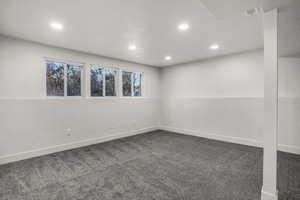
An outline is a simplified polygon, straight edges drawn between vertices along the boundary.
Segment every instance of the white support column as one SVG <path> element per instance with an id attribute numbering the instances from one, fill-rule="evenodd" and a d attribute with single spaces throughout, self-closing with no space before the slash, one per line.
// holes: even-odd
<path id="1" fill-rule="evenodd" d="M 263 171 L 263 181 L 262 196 L 262 200 L 278 200 L 277 189 L 277 143 L 278 121 L 278 9 L 275 9 L 264 14 L 264 148 Z"/>

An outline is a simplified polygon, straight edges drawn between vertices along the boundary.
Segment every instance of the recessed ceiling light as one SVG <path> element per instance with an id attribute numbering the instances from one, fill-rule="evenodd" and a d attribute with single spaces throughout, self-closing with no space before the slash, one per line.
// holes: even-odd
<path id="1" fill-rule="evenodd" d="M 189 24 L 185 23 L 180 24 L 178 25 L 178 29 L 182 31 L 185 31 L 189 29 Z"/>
<path id="2" fill-rule="evenodd" d="M 134 50 L 138 49 L 137 48 L 136 46 L 132 44 L 133 45 L 129 45 L 128 49 L 133 51 Z"/>
<path id="3" fill-rule="evenodd" d="M 63 25 L 60 23 L 56 22 L 52 22 L 50 25 L 53 29 L 58 30 L 62 30 L 63 29 Z"/>
<path id="4" fill-rule="evenodd" d="M 165 56 L 165 60 L 169 61 L 170 60 L 173 58 L 170 56 Z"/>
<path id="5" fill-rule="evenodd" d="M 217 50 L 221 47 L 217 44 L 214 44 L 210 46 L 210 49 L 213 50 Z"/>
<path id="6" fill-rule="evenodd" d="M 258 14 L 259 13 L 259 9 L 257 8 L 249 8 L 251 9 L 246 9 L 244 13 L 245 15 L 249 17 L 250 16 L 254 16 Z"/>

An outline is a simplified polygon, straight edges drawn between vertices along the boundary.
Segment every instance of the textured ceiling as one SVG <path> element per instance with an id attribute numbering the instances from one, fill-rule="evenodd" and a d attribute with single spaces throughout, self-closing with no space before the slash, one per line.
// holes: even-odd
<path id="1" fill-rule="evenodd" d="M 243 12 L 245 8 L 256 6 L 258 0 L 228 0 L 224 1 L 214 0 L 127 0 L 45 0 L 41 1 L 33 0 L 22 1 L 18 0 L 0 0 L 0 34 L 6 35 L 47 44 L 106 56 L 155 66 L 165 66 L 244 51 L 263 47 L 262 16 L 246 17 Z M 49 26 L 50 21 L 60 21 L 64 26 L 64 30 L 60 32 L 52 30 Z M 177 30 L 178 23 L 186 22 L 190 24 L 190 29 L 186 32 L 181 32 Z M 218 43 L 221 47 L 218 51 L 212 52 L 208 47 L 214 43 Z M 137 50 L 133 52 L 128 50 L 128 45 L 132 43 L 137 46 Z M 166 54 L 174 58 L 170 61 L 163 60 Z"/>

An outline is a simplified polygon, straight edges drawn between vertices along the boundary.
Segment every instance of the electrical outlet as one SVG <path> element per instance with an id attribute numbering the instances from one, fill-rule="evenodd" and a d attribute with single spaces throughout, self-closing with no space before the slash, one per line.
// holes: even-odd
<path id="1" fill-rule="evenodd" d="M 72 129 L 71 128 L 67 128 L 66 130 L 65 128 L 66 134 L 67 136 L 71 136 L 71 133 Z"/>

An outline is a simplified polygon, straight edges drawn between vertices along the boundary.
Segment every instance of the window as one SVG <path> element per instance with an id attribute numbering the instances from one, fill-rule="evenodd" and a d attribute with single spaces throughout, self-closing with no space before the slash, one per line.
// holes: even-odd
<path id="1" fill-rule="evenodd" d="M 47 75 L 46 79 L 47 91 L 47 96 L 64 96 L 64 65 L 61 63 L 51 62 L 47 62 Z"/>
<path id="2" fill-rule="evenodd" d="M 136 72 L 134 73 L 133 74 L 133 96 L 141 96 L 141 82 L 142 74 L 137 72 Z"/>
<path id="3" fill-rule="evenodd" d="M 123 71 L 122 74 L 122 82 L 123 96 L 142 96 L 142 73 L 140 72 L 129 72 Z"/>
<path id="4" fill-rule="evenodd" d="M 67 66 L 67 96 L 81 96 L 81 68 L 80 66 L 68 65 Z"/>
<path id="5" fill-rule="evenodd" d="M 91 87 L 91 95 L 92 97 L 111 96 L 116 96 L 116 83 L 117 71 L 113 69 L 103 68 L 95 67 L 91 67 L 90 73 Z"/>
<path id="6" fill-rule="evenodd" d="M 105 78 L 105 96 L 116 96 L 116 85 L 115 83 L 116 71 L 110 69 L 106 69 L 104 70 Z"/>
<path id="7" fill-rule="evenodd" d="M 122 81 L 122 96 L 133 97 L 137 97 L 142 96 L 142 83 L 143 73 L 139 72 L 134 72 L 122 71 L 122 74 L 118 69 L 102 67 L 94 66 L 90 66 L 90 97 L 114 97 L 119 95 L 119 86 L 121 90 L 120 84 Z M 76 64 L 61 62 L 52 61 L 46 60 L 46 88 L 47 96 L 82 96 L 82 92 L 83 64 Z M 119 82 L 119 78 L 123 78 L 121 82 Z"/>
<path id="8" fill-rule="evenodd" d="M 81 76 L 82 66 L 78 65 L 75 65 L 67 64 L 59 62 L 47 61 L 46 83 L 47 91 L 47 96 L 81 96 Z"/>
<path id="9" fill-rule="evenodd" d="M 132 73 L 130 72 L 123 72 L 122 74 L 123 90 L 123 96 L 132 96 L 132 89 L 131 91 L 132 87 Z"/>
<path id="10" fill-rule="evenodd" d="M 103 93 L 103 73 L 102 69 L 98 68 L 96 68 L 92 67 L 90 72 L 91 82 L 91 96 L 104 96 Z"/>

